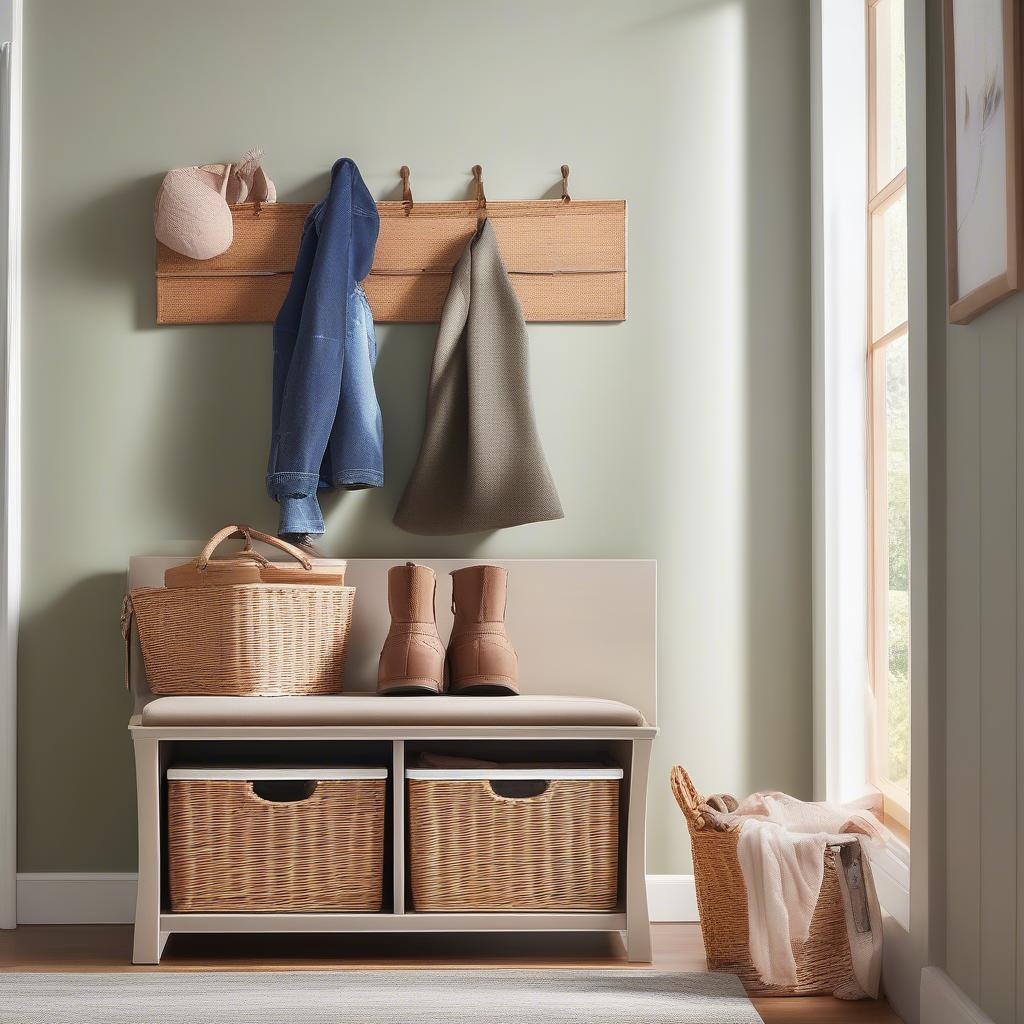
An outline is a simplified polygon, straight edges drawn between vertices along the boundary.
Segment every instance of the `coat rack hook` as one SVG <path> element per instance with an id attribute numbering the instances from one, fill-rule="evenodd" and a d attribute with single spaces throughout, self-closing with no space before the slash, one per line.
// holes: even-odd
<path id="1" fill-rule="evenodd" d="M 478 206 L 478 219 L 483 219 L 486 215 L 487 202 L 482 181 L 482 166 L 478 164 L 473 166 L 471 170 L 475 184 L 475 196 Z"/>
<path id="2" fill-rule="evenodd" d="M 414 205 L 413 198 L 409 181 L 410 177 L 410 170 L 407 165 L 403 165 L 399 172 L 402 183 L 402 201 L 405 207 L 405 212 L 407 216 L 411 214 Z"/>
<path id="3" fill-rule="evenodd" d="M 562 183 L 561 198 L 564 203 L 569 203 L 571 198 L 568 192 L 568 180 L 570 169 L 567 164 L 563 164 L 560 169 L 561 171 Z"/>

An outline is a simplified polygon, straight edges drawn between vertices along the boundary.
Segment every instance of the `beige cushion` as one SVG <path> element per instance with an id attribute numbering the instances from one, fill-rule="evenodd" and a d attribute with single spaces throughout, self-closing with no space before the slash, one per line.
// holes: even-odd
<path id="1" fill-rule="evenodd" d="M 530 726 L 585 726 L 634 727 L 646 724 L 639 711 L 623 703 L 606 699 L 548 695 L 491 697 L 483 696 L 384 697 L 371 694 L 350 694 L 334 696 L 281 697 L 175 696 L 157 698 L 146 705 L 142 713 L 142 726 Z"/>

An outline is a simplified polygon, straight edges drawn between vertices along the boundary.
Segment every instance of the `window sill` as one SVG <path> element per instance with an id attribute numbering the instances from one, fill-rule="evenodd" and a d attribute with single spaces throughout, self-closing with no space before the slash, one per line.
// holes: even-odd
<path id="1" fill-rule="evenodd" d="M 882 823 L 892 834 L 895 840 L 900 846 L 908 851 L 908 858 L 911 838 L 911 831 L 899 820 L 887 814 L 883 814 L 881 819 Z"/>

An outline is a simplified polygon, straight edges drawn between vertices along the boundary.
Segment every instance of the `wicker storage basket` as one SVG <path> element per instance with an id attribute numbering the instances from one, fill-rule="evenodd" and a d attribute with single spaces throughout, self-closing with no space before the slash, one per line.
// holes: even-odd
<path id="1" fill-rule="evenodd" d="M 136 623 L 150 691 L 160 695 L 304 695 L 341 692 L 343 668 L 356 589 L 337 585 L 254 583 L 219 586 L 135 589 L 125 598 L 122 621 L 127 676 L 132 618 Z M 227 528 L 212 539 L 196 562 L 207 561 L 216 542 L 234 528 Z M 268 537 L 289 552 L 299 550 Z"/>
<path id="2" fill-rule="evenodd" d="M 219 912 L 380 911 L 382 904 L 383 844 L 387 769 L 232 769 L 172 768 L 168 770 L 168 836 L 171 909 L 176 912 Z"/>
<path id="3" fill-rule="evenodd" d="M 618 902 L 619 791 L 622 770 L 614 768 L 534 769 L 408 769 L 407 774 L 411 888 L 416 911 L 610 911 Z M 528 792 L 523 786 L 538 790 L 535 795 L 501 795 Z"/>
<path id="4" fill-rule="evenodd" d="M 798 981 L 794 987 L 765 986 L 750 959 L 746 889 L 737 854 L 739 826 L 720 831 L 703 815 L 704 802 L 685 770 L 677 765 L 672 772 L 672 791 L 686 819 L 691 839 L 698 909 L 709 970 L 738 974 L 748 993 L 771 996 L 832 994 L 853 980 L 853 969 L 838 873 L 841 869 L 839 847 L 826 847 L 824 878 L 807 940 L 794 948 Z"/>

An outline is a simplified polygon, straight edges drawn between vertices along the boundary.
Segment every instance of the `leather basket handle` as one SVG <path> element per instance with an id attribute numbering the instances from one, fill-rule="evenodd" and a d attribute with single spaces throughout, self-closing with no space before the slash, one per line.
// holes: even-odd
<path id="1" fill-rule="evenodd" d="M 120 627 L 124 645 L 124 682 L 126 690 L 131 691 L 130 668 L 131 638 L 131 629 L 134 616 L 134 608 L 130 592 L 123 599 L 120 617 Z"/>
<path id="2" fill-rule="evenodd" d="M 219 545 L 229 538 L 241 537 L 245 540 L 244 554 L 259 557 L 252 547 L 253 540 L 275 547 L 284 552 L 300 563 L 305 570 L 312 571 L 313 567 L 309 559 L 301 549 L 289 543 L 245 525 L 227 525 L 211 537 L 202 550 L 196 561 L 196 566 L 199 571 L 205 571 L 213 553 Z"/>

